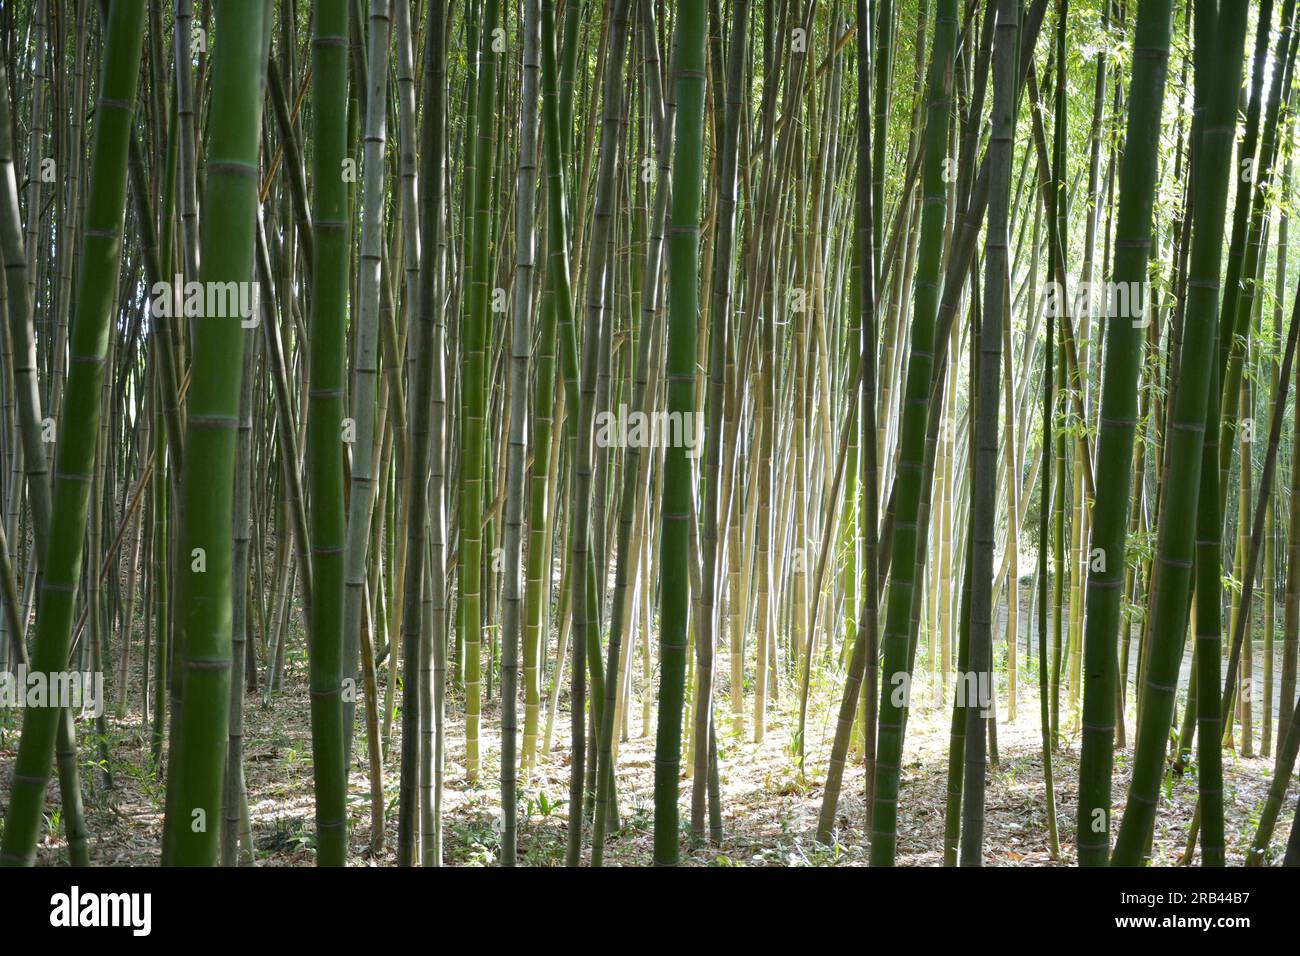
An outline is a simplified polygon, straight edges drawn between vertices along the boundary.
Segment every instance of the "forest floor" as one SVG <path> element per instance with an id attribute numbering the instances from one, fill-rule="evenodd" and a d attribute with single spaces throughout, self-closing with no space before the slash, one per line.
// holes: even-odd
<path id="1" fill-rule="evenodd" d="M 866 865 L 863 827 L 864 774 L 860 761 L 846 768 L 833 846 L 814 840 L 838 694 L 823 687 L 810 706 L 806 774 L 797 772 L 791 744 L 797 724 L 798 694 L 786 686 L 771 705 L 763 744 L 731 730 L 728 699 L 721 690 L 718 736 L 724 838 L 720 846 L 683 847 L 683 863 L 703 866 Z M 305 660 L 291 653 L 283 689 L 265 710 L 258 692 L 246 700 L 244 754 L 257 866 L 301 866 L 313 863 L 312 765 Z M 1036 688 L 1022 686 L 1016 722 L 1006 720 L 1005 699 L 999 699 L 998 762 L 988 777 L 985 837 L 989 865 L 1067 865 L 1073 863 L 1078 764 L 1077 734 L 1068 735 L 1052 758 L 1061 852 L 1054 860 L 1049 847 Z M 108 722 L 115 788 L 104 791 L 100 771 L 83 760 L 83 786 L 95 865 L 152 865 L 158 863 L 165 785 L 148 766 L 148 737 L 136 712 Z M 499 846 L 499 710 L 495 699 L 485 705 L 482 723 L 482 767 L 477 785 L 467 782 L 460 702 L 452 695 L 448 708 L 444 811 L 444 861 L 456 865 L 494 864 Z M 919 702 L 909 717 L 900 800 L 898 862 L 904 865 L 941 865 L 942 856 L 950 711 Z M 552 752 L 522 786 L 519 804 L 519 863 L 529 865 L 562 865 L 567 837 L 568 714 L 560 709 Z M 630 738 L 621 744 L 618 766 L 621 827 L 608 838 L 606 860 L 609 865 L 647 865 L 652 861 L 654 728 L 642 728 L 640 702 L 632 701 Z M 1272 774 L 1272 760 L 1224 751 L 1225 801 L 1229 863 L 1240 864 L 1255 828 Z M 398 770 L 393 757 L 385 762 L 386 833 L 384 850 L 376 857 L 369 852 L 370 806 L 363 713 L 359 707 L 350 799 L 352 865 L 393 865 L 397 823 Z M 1172 866 L 1182 857 L 1196 798 L 1195 764 L 1180 777 L 1166 777 L 1153 845 L 1153 861 Z M 41 864 L 56 864 L 67 856 L 59 828 L 57 785 L 50 785 L 47 835 L 38 850 Z M 12 725 L 0 734 L 0 804 L 7 804 L 17 735 Z M 1114 791 L 1118 803 L 1127 790 L 1132 751 L 1120 750 L 1115 758 Z M 1288 831 L 1296 788 L 1294 781 L 1273 844 L 1279 854 Z M 691 779 L 682 779 L 683 832 L 688 831 Z M 83 758 L 91 752 L 91 722 L 78 723 Z M 400 714 L 393 724 L 392 754 L 400 740 Z"/>

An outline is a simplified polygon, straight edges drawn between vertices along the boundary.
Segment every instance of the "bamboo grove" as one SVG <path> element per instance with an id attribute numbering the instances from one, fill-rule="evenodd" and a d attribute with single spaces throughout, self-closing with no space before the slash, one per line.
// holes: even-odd
<path id="1" fill-rule="evenodd" d="M 234 865 L 276 860 L 324 865 L 833 863 L 1300 865 L 1294 770 L 1300 746 L 1300 443 L 1296 432 L 1300 273 L 1289 237 L 1297 141 L 1297 0 L 108 0 L 0 1 L 0 255 L 4 259 L 0 513 L 0 863 Z"/>

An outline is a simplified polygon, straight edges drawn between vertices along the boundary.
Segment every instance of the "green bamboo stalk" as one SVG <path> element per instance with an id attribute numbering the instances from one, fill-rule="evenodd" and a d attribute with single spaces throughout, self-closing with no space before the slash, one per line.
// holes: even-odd
<path id="1" fill-rule="evenodd" d="M 944 866 L 957 867 L 959 857 L 965 758 L 967 714 L 970 701 L 969 694 L 954 693 L 949 733 L 943 849 Z M 956 674 L 965 675 L 969 668 L 971 621 L 970 608 L 972 592 L 973 564 L 973 526 L 967 526 L 961 586 L 959 590 L 960 604 L 957 625 Z"/>
<path id="2" fill-rule="evenodd" d="M 1136 737 L 1133 777 L 1111 864 L 1137 866 L 1148 852 L 1174 705 L 1175 685 L 1185 637 L 1195 527 L 1186 517 L 1194 510 L 1199 494 L 1204 422 L 1216 345 L 1223 215 L 1226 204 L 1228 162 L 1235 133 L 1236 97 L 1240 82 L 1246 15 L 1245 5 L 1229 5 L 1219 14 L 1209 0 L 1198 0 L 1195 9 L 1195 98 L 1204 115 L 1195 176 L 1196 197 L 1178 393 L 1174 402 L 1158 542 L 1159 579 L 1152 598 L 1151 646 Z"/>
<path id="3" fill-rule="evenodd" d="M 633 442 L 624 451 L 614 592 L 609 621 L 609 658 L 605 673 L 615 675 L 605 681 L 597 743 L 597 789 L 592 841 L 591 866 L 602 866 L 606 831 L 617 824 L 614 734 L 621 685 L 616 676 L 625 670 L 624 644 L 631 619 L 629 584 L 637 573 L 640 556 L 638 543 L 643 515 L 640 493 L 649 486 L 650 458 Z M 631 407 L 647 413 L 654 411 L 659 376 L 649 369 L 662 349 L 664 332 L 659 303 L 662 268 L 663 235 L 668 222 L 672 141 L 676 102 L 664 102 L 658 73 L 659 53 L 654 27 L 654 12 L 649 0 L 640 0 L 643 22 L 640 31 L 646 51 L 646 81 L 652 105 L 655 149 L 658 159 L 658 174 L 655 184 L 650 241 L 646 245 L 642 275 L 645 287 L 641 297 L 641 322 L 635 367 Z M 693 793 L 693 827 L 695 800 Z"/>
<path id="4" fill-rule="evenodd" d="M 498 4 L 493 0 L 485 0 L 477 59 L 476 98 L 476 129 L 473 190 L 470 196 L 472 223 L 468 252 L 467 305 L 462 334 L 463 363 L 462 382 L 460 523 L 461 539 L 458 568 L 465 693 L 466 776 L 474 784 L 479 774 L 479 726 L 482 696 L 482 565 L 486 439 L 484 427 L 486 411 L 485 404 L 486 350 L 492 317 L 489 287 L 493 270 L 490 254 L 494 232 L 492 220 L 493 147 L 496 87 Z"/>
<path id="5" fill-rule="evenodd" d="M 1037 570 L 1038 581 L 1037 602 L 1039 718 L 1050 854 L 1053 859 L 1059 858 L 1059 843 L 1052 755 L 1055 748 L 1055 730 L 1054 683 L 1049 680 L 1049 588 L 1049 548 L 1051 544 L 1053 483 L 1052 464 L 1054 454 L 1053 423 L 1054 401 L 1055 310 L 1048 309 L 1045 321 L 1041 418 L 1042 450 L 1042 481 L 1039 489 L 1040 501 Z M 1059 602 L 1054 609 L 1059 620 Z"/>
<path id="6" fill-rule="evenodd" d="M 1293 428 L 1289 516 L 1288 521 L 1287 577 L 1284 609 L 1282 666 L 1277 736 L 1279 743 L 1288 737 L 1290 726 L 1296 722 L 1295 696 L 1296 690 L 1297 646 L 1300 641 L 1300 443 Z M 1297 363 L 1295 390 L 1300 395 L 1300 363 Z"/>
<path id="7" fill-rule="evenodd" d="M 682 417 L 694 414 L 695 365 L 699 306 L 699 228 L 703 174 L 706 21 L 704 0 L 682 0 L 677 9 L 676 37 L 678 70 L 675 77 L 677 110 L 673 168 L 674 175 L 668 265 L 668 342 L 666 372 L 668 413 Z M 661 662 L 654 790 L 654 864 L 674 867 L 679 859 L 678 795 L 689 610 L 689 523 L 693 490 L 688 449 L 679 444 L 665 450 L 660 575 L 660 638 Z"/>
<path id="8" fill-rule="evenodd" d="M 245 351 L 240 400 L 240 419 L 237 439 L 233 526 L 232 592 L 232 645 L 229 716 L 221 843 L 221 866 L 235 866 L 238 859 L 240 840 L 244 841 L 244 855 L 250 859 L 253 848 L 240 824 L 246 818 L 247 795 L 243 767 L 243 707 L 245 683 L 243 678 L 250 630 L 248 591 L 251 536 L 252 402 L 252 383 L 256 350 L 255 343 Z"/>
<path id="9" fill-rule="evenodd" d="M 518 691 L 522 548 L 522 519 L 525 484 L 527 385 L 530 343 L 529 321 L 533 306 L 534 240 L 533 212 L 536 181 L 539 53 L 539 0 L 525 0 L 523 30 L 523 75 L 517 172 L 515 233 L 516 255 L 509 365 L 510 415 L 509 444 L 505 484 L 504 557 L 505 565 L 502 625 L 501 692 L 502 700 L 501 795 L 504 820 L 500 860 L 501 866 L 515 866 L 517 850 L 517 701 Z"/>
<path id="10" fill-rule="evenodd" d="M 706 739 L 713 724 L 713 654 L 719 622 L 717 611 L 719 586 L 718 539 L 721 511 L 723 473 L 721 465 L 725 392 L 725 366 L 730 334 L 736 203 L 737 156 L 745 87 L 749 0 L 738 0 L 732 10 L 726 65 L 726 105 L 723 111 L 719 164 L 717 229 L 712 276 L 712 305 L 710 312 L 707 409 L 708 415 L 703 438 L 705 459 L 702 475 L 705 484 L 702 529 L 700 614 L 698 632 L 700 687 L 694 729 L 697 739 Z M 704 836 L 709 747 L 697 747 L 694 764 L 695 784 L 692 796 L 692 833 L 698 841 Z"/>
<path id="11" fill-rule="evenodd" d="M 1273 1 L 1263 0 L 1258 19 L 1252 93 L 1247 115 L 1247 129 L 1238 156 L 1238 187 L 1219 328 L 1220 422 L 1219 454 L 1220 488 L 1226 488 L 1238 415 L 1238 397 L 1243 387 L 1242 372 L 1254 311 L 1261 259 L 1262 238 L 1267 219 L 1266 205 L 1273 192 L 1269 187 L 1274 174 L 1282 90 L 1289 85 L 1295 54 L 1293 25 L 1296 7 L 1295 0 L 1285 0 L 1266 104 L 1263 95 Z M 1258 142 L 1261 105 L 1264 112 L 1263 134 Z"/>
<path id="12" fill-rule="evenodd" d="M 346 394 L 345 364 L 350 216 L 347 183 L 344 178 L 348 133 L 348 13 L 346 0 L 327 0 L 315 6 L 312 45 L 312 182 L 313 250 L 310 308 L 310 382 L 306 420 L 312 594 L 309 654 L 313 764 L 316 797 L 317 861 L 320 865 L 342 866 L 346 860 L 347 825 L 343 693 L 345 574 L 344 456 L 342 434 Z"/>
<path id="13" fill-rule="evenodd" d="M 1154 310 L 1145 300 L 1152 233 L 1153 206 L 1159 163 L 1159 138 L 1170 43 L 1172 3 L 1168 0 L 1141 3 L 1134 32 L 1135 61 L 1129 86 L 1127 126 L 1120 179 L 1111 298 L 1105 329 L 1105 366 L 1096 464 L 1097 496 L 1094 502 L 1089 554 L 1094 565 L 1087 579 L 1080 794 L 1077 816 L 1079 865 L 1106 865 L 1110 851 L 1111 780 L 1114 750 L 1116 651 L 1126 567 L 1126 531 L 1128 527 L 1143 331 Z M 1134 302 L 1129 290 L 1142 289 L 1141 300 Z M 1129 308 L 1118 312 L 1121 291 Z"/>
<path id="14" fill-rule="evenodd" d="M 986 786 L 986 721 L 992 725 L 991 700 L 993 670 L 992 651 L 992 612 L 993 558 L 997 491 L 998 429 L 1001 378 L 1003 310 L 1010 308 L 1009 223 L 1011 179 L 1016 113 L 1015 90 L 1018 20 L 1017 0 L 998 0 L 993 63 L 992 130 L 987 154 L 994 174 L 990 180 L 983 307 L 978 336 L 972 340 L 978 345 L 977 385 L 974 444 L 975 455 L 971 495 L 975 504 L 972 529 L 970 648 L 965 677 L 966 733 L 962 798 L 961 865 L 982 866 L 984 835 L 984 805 Z M 970 697 L 972 688 L 977 695 L 973 705 Z"/>
<path id="15" fill-rule="evenodd" d="M 343 647 L 342 672 L 351 689 L 343 697 L 345 766 L 350 764 L 353 719 L 355 711 L 364 583 L 366 579 L 368 548 L 371 537 L 377 476 L 374 452 L 377 392 L 381 257 L 384 226 L 385 148 L 387 142 L 388 92 L 388 55 L 392 21 L 389 0 L 371 0 L 368 15 L 368 63 L 364 129 L 362 215 L 359 257 L 359 303 L 351 390 L 354 439 L 351 444 L 344 559 Z"/>
<path id="16" fill-rule="evenodd" d="M 573 431 L 569 432 L 573 473 L 568 551 L 571 568 L 572 660 L 570 797 L 567 860 L 574 867 L 581 857 L 582 812 L 588 768 L 587 750 L 589 743 L 586 728 L 587 670 L 591 671 L 592 722 L 599 727 L 603 693 L 600 671 L 598 610 L 602 591 L 591 536 L 594 425 L 601 332 L 607 306 L 605 276 L 610 251 L 608 241 L 612 231 L 616 152 L 623 111 L 622 69 L 629 28 L 629 0 L 614 0 L 610 24 L 610 49 L 603 82 L 600 155 L 596 177 L 594 217 L 588 240 L 585 315 L 580 379 L 571 321 L 563 329 L 565 389 Z"/>
<path id="17" fill-rule="evenodd" d="M 871 134 L 871 191 L 873 258 L 874 268 L 882 271 L 884 267 L 883 245 L 884 239 L 885 194 L 887 136 L 893 96 L 891 86 L 893 67 L 893 35 L 895 14 L 893 0 L 874 0 L 868 13 L 874 13 L 872 32 L 874 51 L 868 59 L 865 48 L 860 48 L 859 59 L 864 64 L 870 59 L 874 74 L 874 89 L 871 96 L 873 128 Z M 881 277 L 878 272 L 874 279 L 878 285 Z M 864 27 L 861 19 L 858 28 L 860 33 Z"/>
<path id="18" fill-rule="evenodd" d="M 856 0 L 858 72 L 856 157 L 858 169 L 855 190 L 853 257 L 850 279 L 850 306 L 853 310 L 850 355 L 856 350 L 858 367 L 856 404 L 851 400 L 848 414 L 860 416 L 861 439 L 859 447 L 850 451 L 859 460 L 849 463 L 854 475 L 848 487 L 855 500 L 858 526 L 853 533 L 862 535 L 862 565 L 858 580 L 846 586 L 846 603 L 860 587 L 861 598 L 854 635 L 844 637 L 853 643 L 824 785 L 817 831 L 817 841 L 830 845 L 844 770 L 860 699 L 871 696 L 862 692 L 869 658 L 874 665 L 878 638 L 878 616 L 876 580 L 878 503 L 875 425 L 877 374 L 876 248 L 880 217 L 874 203 L 884 187 L 875 165 L 884 152 L 876 149 L 871 137 L 883 134 L 879 124 L 873 129 L 869 120 L 887 109 L 876 97 L 887 98 L 882 86 L 880 68 L 876 62 L 878 88 L 873 92 L 870 76 L 873 43 L 871 13 L 867 0 Z M 876 52 L 888 48 L 888 39 L 874 38 Z M 882 29 L 886 7 L 879 13 L 875 29 Z M 870 793 L 865 804 L 870 826 Z M 874 713 L 873 701 L 863 700 Z M 872 767 L 868 761 L 866 772 L 869 779 Z"/>
<path id="19" fill-rule="evenodd" d="M 197 316 L 190 387 L 188 392 L 180 535 L 176 680 L 180 682 L 181 711 L 176 722 L 168 771 L 165 864 L 210 866 L 217 862 L 230 692 L 234 483 L 242 362 L 247 330 L 242 316 Z M 266 54 L 263 31 L 264 0 L 223 0 L 215 10 L 221 38 L 213 52 L 210 123 L 206 160 L 206 212 L 201 223 L 202 260 L 198 279 L 209 289 L 220 283 L 251 283 L 256 218 L 262 93 Z"/>
<path id="20" fill-rule="evenodd" d="M 423 863 L 441 865 L 441 790 L 444 742 L 442 720 L 446 643 L 444 456 L 442 445 L 446 401 L 443 380 L 444 319 L 438 300 L 443 263 L 440 220 L 444 186 L 442 167 L 446 152 L 446 2 L 429 0 L 423 74 L 428 97 L 423 113 L 420 175 L 427 187 L 420 195 L 420 239 L 423 252 L 414 321 L 409 334 L 411 352 L 415 359 L 411 374 L 411 503 L 407 511 L 407 579 L 400 613 L 405 693 L 410 696 L 404 708 L 398 843 L 398 865 L 413 866 L 420 818 L 418 779 L 421 752 L 429 742 L 420 740 L 419 708 L 432 705 L 431 793 L 426 794 L 433 830 L 423 848 Z M 420 583 L 428 577 L 431 628 L 423 628 Z M 426 656 L 421 644 L 427 632 L 429 671 L 424 671 L 420 662 Z M 431 444 L 434 435 L 440 440 L 437 449 Z M 433 687 L 422 686 L 427 677 Z M 430 532 L 426 547 L 426 524 Z"/>
<path id="21" fill-rule="evenodd" d="M 557 289 L 562 281 L 567 288 L 567 228 L 560 154 L 559 83 L 555 36 L 554 0 L 542 0 L 540 58 L 546 217 L 546 268 L 535 361 L 531 446 L 533 455 L 529 487 L 527 546 L 525 577 L 523 660 L 525 707 L 522 753 L 525 774 L 536 764 L 541 697 L 542 658 L 545 641 L 545 622 L 552 584 L 550 556 L 547 552 L 552 434 L 554 430 L 557 314 L 565 301 L 571 310 L 571 297 L 561 298 Z M 564 270 L 562 278 L 556 276 L 556 269 Z"/>
<path id="22" fill-rule="evenodd" d="M 1197 509 L 1194 592 L 1195 676 L 1194 688 L 1189 688 L 1187 708 L 1189 716 L 1194 710 L 1197 715 L 1199 832 L 1204 866 L 1224 866 L 1223 784 L 1220 741 L 1223 725 L 1219 688 L 1222 623 L 1222 605 L 1220 496 L 1218 464 L 1218 371 L 1215 367 L 1211 372 Z M 1179 748 L 1190 748 L 1190 734 L 1179 733 Z"/>
<path id="23" fill-rule="evenodd" d="M 945 200 L 944 164 L 948 137 L 953 57 L 957 25 L 955 0 L 937 0 L 935 28 L 927 83 L 925 139 L 922 177 L 924 195 L 905 401 L 900 432 L 900 458 L 896 522 L 891 561 L 894 571 L 885 611 L 883 676 L 885 683 L 880 695 L 871 850 L 871 865 L 888 866 L 895 862 L 900 767 L 910 678 L 909 640 L 917 547 L 917 520 L 921 496 L 920 477 L 927 421 L 944 238 Z"/>
<path id="24" fill-rule="evenodd" d="M 21 452 L 15 449 L 15 477 L 21 459 L 31 511 L 36 572 L 42 573 L 47 561 L 51 523 L 50 486 L 46 450 L 41 439 L 43 431 L 39 380 L 27 257 L 24 245 L 15 178 L 11 119 L 8 98 L 0 98 L 0 201 L 0 257 L 5 265 L 4 295 L 9 332 L 4 373 L 17 398 L 17 423 Z M 90 865 L 77 762 L 75 728 L 70 709 L 64 708 L 58 724 L 57 757 L 63 814 L 69 845 L 69 859 L 73 866 Z M 10 625 L 7 629 L 16 649 L 15 660 L 26 663 L 24 628 Z M 7 67 L 0 62 L 0 88 L 7 88 Z M 17 481 L 11 492 L 16 505 L 21 484 Z M 16 597 L 12 609 L 16 618 L 22 605 Z"/>
<path id="25" fill-rule="evenodd" d="M 127 158 L 144 27 L 145 3 L 122 0 L 110 9 L 96 117 L 74 318 L 69 343 L 72 358 L 58 427 L 48 555 L 39 596 L 35 643 L 32 658 L 33 670 L 49 674 L 67 668 L 74 604 L 84 551 L 85 532 L 101 408 L 103 368 L 121 253 L 121 232 L 126 200 Z M 0 865 L 33 864 L 61 708 L 30 708 L 24 712 L 23 732 L 13 770 L 13 785 L 0 856 Z"/>
<path id="26" fill-rule="evenodd" d="M 1259 866 L 1263 865 L 1277 821 L 1283 807 L 1288 786 L 1291 780 L 1297 756 L 1300 751 L 1300 723 L 1292 722 L 1288 727 L 1286 734 L 1280 739 L 1276 763 L 1265 802 L 1260 814 L 1260 820 L 1246 856 L 1246 866 Z"/>
<path id="27" fill-rule="evenodd" d="M 876 63 L 878 87 L 873 91 L 868 71 L 873 43 L 879 57 L 881 48 L 888 49 L 888 36 L 873 38 L 871 29 L 888 31 L 888 4 L 881 8 L 873 28 L 867 0 L 857 0 L 858 103 L 857 182 L 854 192 L 853 265 L 850 274 L 850 306 L 854 311 L 854 348 L 858 356 L 857 394 L 850 401 L 848 415 L 861 415 L 862 438 L 854 465 L 857 472 L 858 530 L 862 536 L 862 572 L 847 593 L 861 589 L 857 622 L 829 760 L 818 823 L 818 842 L 830 843 L 844 775 L 845 758 L 853 739 L 854 720 L 860 715 L 874 714 L 879 640 L 879 594 L 876 584 L 879 467 L 876 461 L 876 349 L 879 337 L 876 287 L 880 216 L 875 204 L 883 184 L 877 164 L 885 154 L 871 137 L 884 137 L 879 115 L 888 110 L 888 94 L 881 85 L 884 75 Z M 870 830 L 872 819 L 871 791 L 875 736 L 867 726 L 870 717 L 862 723 L 865 737 L 866 825 Z"/>
<path id="28" fill-rule="evenodd" d="M 564 192 L 563 133 L 560 123 L 560 70 L 555 47 L 555 0 L 543 0 L 541 11 L 542 144 L 546 178 L 546 286 L 542 301 L 541 324 L 537 349 L 536 400 L 533 413 L 533 475 L 529 490 L 528 563 L 526 570 L 524 653 L 524 766 L 529 767 L 536 761 L 538 716 L 541 709 L 541 657 L 545 636 L 546 608 L 550 604 L 551 568 L 547 515 L 552 432 L 559 439 L 555 426 L 555 332 L 561 324 L 570 335 L 573 327 L 573 298 L 569 288 L 568 215 Z M 547 714 L 547 723 L 554 721 L 554 707 Z"/>

